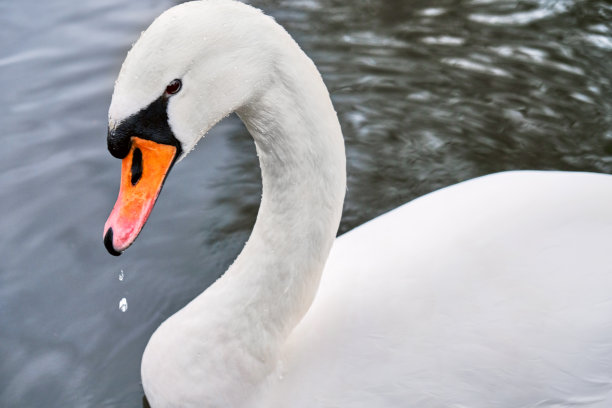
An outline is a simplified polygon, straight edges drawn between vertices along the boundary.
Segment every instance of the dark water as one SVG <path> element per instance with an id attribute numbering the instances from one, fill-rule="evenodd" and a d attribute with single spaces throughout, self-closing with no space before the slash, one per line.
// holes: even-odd
<path id="1" fill-rule="evenodd" d="M 102 244 L 102 227 L 117 195 L 120 163 L 105 151 L 106 117 L 114 80 L 131 42 L 163 10 L 177 3 L 169 0 L 46 0 L 0 1 L 0 407 L 139 407 L 142 394 L 139 376 L 140 357 L 153 329 L 219 277 L 241 248 L 254 221 L 260 195 L 260 177 L 252 142 L 235 116 L 221 123 L 187 160 L 175 167 L 151 218 L 136 244 L 120 258 L 109 257 Z M 408 200 L 458 181 L 501 170 L 531 168 L 612 172 L 612 5 L 603 1 L 403 0 L 389 1 L 291 0 L 284 1 L 252 1 L 277 18 L 317 63 L 332 94 L 346 139 L 350 178 L 342 232 Z M 129 303 L 126 313 L 118 308 L 122 297 Z"/>

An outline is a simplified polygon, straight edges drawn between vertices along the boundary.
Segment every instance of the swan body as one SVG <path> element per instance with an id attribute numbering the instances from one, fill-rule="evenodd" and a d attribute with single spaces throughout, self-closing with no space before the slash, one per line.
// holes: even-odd
<path id="1" fill-rule="evenodd" d="M 529 171 L 501 173 L 478 178 L 431 193 L 379 217 L 339 237 L 334 243 L 313 305 L 288 339 L 264 404 L 252 406 L 333 407 L 466 407 L 470 408 L 612 406 L 612 244 L 608 238 L 612 229 L 612 177 L 598 174 Z"/>
<path id="2" fill-rule="evenodd" d="M 173 162 L 182 159 L 217 121 L 235 110 L 254 138 L 262 172 L 262 202 L 252 234 L 240 255 L 220 279 L 160 326 L 152 336 L 144 352 L 141 370 L 144 390 L 152 407 L 418 407 L 422 408 L 607 407 L 612 403 L 612 210 L 612 177 L 606 175 L 551 172 L 510 172 L 487 176 L 434 192 L 387 213 L 336 239 L 346 184 L 344 147 L 340 127 L 324 83 L 312 62 L 280 26 L 257 10 L 232 0 L 209 0 L 184 3 L 163 13 L 138 39 L 122 66 L 109 111 L 109 150 L 124 161 L 119 199 L 105 227 L 105 245 L 115 256 L 132 243 L 146 219 Z M 182 88 L 164 88 L 180 78 Z"/>

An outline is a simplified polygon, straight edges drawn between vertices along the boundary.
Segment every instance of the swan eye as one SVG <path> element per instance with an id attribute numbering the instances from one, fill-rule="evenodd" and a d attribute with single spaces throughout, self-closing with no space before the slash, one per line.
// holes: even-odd
<path id="1" fill-rule="evenodd" d="M 175 94 L 180 90 L 182 86 L 182 82 L 178 79 L 173 79 L 167 86 L 165 91 L 167 95 Z"/>

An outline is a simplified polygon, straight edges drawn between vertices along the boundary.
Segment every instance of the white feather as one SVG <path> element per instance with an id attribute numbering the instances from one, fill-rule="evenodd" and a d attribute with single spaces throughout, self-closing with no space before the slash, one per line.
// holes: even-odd
<path id="1" fill-rule="evenodd" d="M 160 16 L 134 45 L 120 72 L 109 113 L 111 126 L 150 104 L 173 78 L 183 79 L 183 89 L 168 104 L 169 122 L 186 155 L 208 129 L 230 112 L 237 111 L 255 140 L 263 177 L 263 197 L 254 231 L 238 259 L 217 282 L 159 327 L 147 345 L 142 364 L 143 385 L 152 407 L 417 407 L 421 408 L 612 407 L 612 177 L 585 173 L 531 172 L 503 173 L 473 180 L 429 194 L 365 224 L 335 240 L 346 184 L 344 149 L 340 127 L 326 89 L 313 63 L 279 25 L 253 8 L 230 0 L 210 0 L 180 4 Z"/>

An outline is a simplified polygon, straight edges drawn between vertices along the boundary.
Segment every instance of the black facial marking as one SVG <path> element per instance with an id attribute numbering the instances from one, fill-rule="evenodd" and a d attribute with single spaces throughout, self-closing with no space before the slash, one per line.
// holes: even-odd
<path id="1" fill-rule="evenodd" d="M 136 148 L 133 153 L 132 159 L 131 174 L 131 183 L 134 187 L 136 185 L 142 176 L 143 167 L 142 164 L 142 153 L 140 149 Z"/>
<path id="2" fill-rule="evenodd" d="M 115 250 L 112 243 L 113 239 L 113 232 L 112 227 L 107 230 L 107 232 L 104 237 L 104 244 L 107 250 L 111 255 L 116 256 L 120 256 L 121 252 Z"/>
<path id="3" fill-rule="evenodd" d="M 180 157 L 182 150 L 181 145 L 174 135 L 168 123 L 167 108 L 168 96 L 162 95 L 148 106 L 140 111 L 124 120 L 114 129 L 108 132 L 107 142 L 109 151 L 114 157 L 122 159 L 129 153 L 131 145 L 131 138 L 133 136 L 163 144 L 171 145 L 177 148 L 176 158 Z"/>

